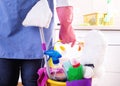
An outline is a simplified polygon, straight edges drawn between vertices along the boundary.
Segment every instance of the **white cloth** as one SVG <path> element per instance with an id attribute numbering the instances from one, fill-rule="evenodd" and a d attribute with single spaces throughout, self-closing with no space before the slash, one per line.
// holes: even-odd
<path id="1" fill-rule="evenodd" d="M 23 22 L 23 25 L 26 26 L 35 26 L 48 28 L 52 17 L 52 13 L 49 7 L 47 0 L 41 0 L 37 2 L 28 13 L 26 17 Z"/>
<path id="2" fill-rule="evenodd" d="M 73 6 L 73 1 L 75 0 L 56 0 L 56 7 L 60 7 L 67 6 Z"/>
<path id="3" fill-rule="evenodd" d="M 84 78 L 92 78 L 94 74 L 94 72 L 92 68 L 90 67 L 84 66 Z"/>

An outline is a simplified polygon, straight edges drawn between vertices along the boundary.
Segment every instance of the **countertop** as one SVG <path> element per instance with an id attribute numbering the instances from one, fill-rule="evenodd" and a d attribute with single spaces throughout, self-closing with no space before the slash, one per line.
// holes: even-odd
<path id="1" fill-rule="evenodd" d="M 104 31 L 120 31 L 120 26 L 74 26 L 72 27 L 76 30 L 87 30 L 96 29 Z M 55 26 L 55 29 L 58 30 L 59 30 L 60 26 Z"/>

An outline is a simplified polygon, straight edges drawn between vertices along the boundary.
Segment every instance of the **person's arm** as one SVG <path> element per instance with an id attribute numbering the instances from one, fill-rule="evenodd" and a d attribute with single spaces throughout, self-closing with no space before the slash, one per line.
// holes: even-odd
<path id="1" fill-rule="evenodd" d="M 60 25 L 59 38 L 62 42 L 63 43 L 72 43 L 71 46 L 73 46 L 76 40 L 76 39 L 72 25 L 73 15 L 73 7 L 71 3 L 72 0 L 56 0 L 56 9 L 57 13 L 60 23 Z"/>

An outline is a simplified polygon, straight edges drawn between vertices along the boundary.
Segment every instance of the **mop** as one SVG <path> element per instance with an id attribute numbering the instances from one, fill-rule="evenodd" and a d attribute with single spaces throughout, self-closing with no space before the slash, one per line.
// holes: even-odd
<path id="1" fill-rule="evenodd" d="M 44 36 L 43 28 L 48 28 L 52 17 L 52 13 L 49 7 L 47 0 L 41 0 L 37 2 L 28 13 L 26 17 L 23 22 L 23 25 L 26 26 L 35 26 L 39 27 L 39 29 L 41 41 L 43 53 L 47 50 L 46 44 Z M 45 55 L 43 56 L 45 63 L 46 69 L 48 77 L 51 78 L 50 74 L 50 70 L 47 60 L 47 56 Z M 43 10 L 44 8 L 44 12 Z"/>

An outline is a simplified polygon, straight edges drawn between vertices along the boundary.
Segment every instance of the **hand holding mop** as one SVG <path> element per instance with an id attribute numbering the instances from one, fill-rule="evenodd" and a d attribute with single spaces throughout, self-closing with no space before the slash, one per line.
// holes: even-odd
<path id="1" fill-rule="evenodd" d="M 49 7 L 47 0 L 41 0 L 37 2 L 28 13 L 26 17 L 23 22 L 23 25 L 26 26 L 34 26 L 41 27 L 39 29 L 41 41 L 42 42 L 42 46 L 43 54 L 47 49 L 46 44 L 44 36 L 43 27 L 46 28 L 48 28 L 52 17 L 52 13 Z M 48 66 L 47 57 L 46 55 L 42 56 L 44 57 L 46 69 L 47 73 L 49 78 L 51 78 L 50 73 L 49 64 Z"/>

